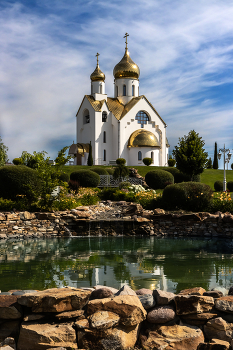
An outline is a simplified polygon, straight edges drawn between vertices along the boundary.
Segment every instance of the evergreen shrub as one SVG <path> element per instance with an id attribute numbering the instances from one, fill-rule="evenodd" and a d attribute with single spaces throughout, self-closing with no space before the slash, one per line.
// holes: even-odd
<path id="1" fill-rule="evenodd" d="M 99 167 L 92 167 L 94 168 L 90 168 L 89 170 L 94 172 L 100 175 L 109 175 L 108 171 L 106 169 Z"/>
<path id="2" fill-rule="evenodd" d="M 114 171 L 114 168 L 106 168 L 105 170 L 107 171 L 109 175 L 113 175 Z"/>
<path id="3" fill-rule="evenodd" d="M 165 188 L 163 192 L 162 199 L 165 209 L 172 210 L 182 209 L 192 211 L 199 211 L 208 210 L 212 200 L 212 196 L 213 192 L 211 188 L 207 185 L 202 183 L 194 182 L 185 182 L 177 184 L 170 185 Z"/>
<path id="4" fill-rule="evenodd" d="M 83 170 L 76 171 L 71 173 L 70 176 L 70 184 L 75 183 L 77 183 L 78 186 L 85 187 L 96 187 L 99 185 L 100 179 L 99 174 L 96 173 L 92 171 L 83 169 Z"/>
<path id="5" fill-rule="evenodd" d="M 227 189 L 231 192 L 233 192 L 233 181 L 229 181 L 228 183 L 227 181 Z"/>
<path id="6" fill-rule="evenodd" d="M 223 191 L 223 182 L 219 180 L 214 183 L 214 187 L 215 191 Z"/>
<path id="7" fill-rule="evenodd" d="M 170 167 L 174 167 L 176 163 L 175 159 L 169 159 L 168 162 L 168 166 Z"/>
<path id="8" fill-rule="evenodd" d="M 116 164 L 119 165 L 125 165 L 126 164 L 126 160 L 123 158 L 120 158 L 116 159 Z"/>
<path id="9" fill-rule="evenodd" d="M 111 187 L 109 188 L 105 187 L 107 188 L 103 188 L 101 192 L 98 195 L 101 200 L 114 200 L 114 193 L 119 189 L 117 188 Z"/>
<path id="10" fill-rule="evenodd" d="M 174 178 L 172 174 L 167 171 L 161 170 L 156 170 L 154 171 L 149 171 L 145 176 L 145 181 L 148 186 L 153 189 L 161 189 L 165 188 L 168 184 L 173 184 L 174 182 Z"/>
<path id="11" fill-rule="evenodd" d="M 23 165 L 23 162 L 22 158 L 14 158 L 13 160 L 13 164 L 16 165 Z"/>
<path id="12" fill-rule="evenodd" d="M 190 176 L 179 171 L 178 172 L 174 174 L 174 182 L 176 183 L 189 182 L 191 180 Z"/>
<path id="13" fill-rule="evenodd" d="M 146 166 L 150 166 L 151 165 L 153 161 L 152 158 L 146 157 L 147 158 L 143 158 L 143 162 Z"/>
<path id="14" fill-rule="evenodd" d="M 119 185 L 119 189 L 126 189 L 131 186 L 131 183 L 127 181 L 122 181 Z"/>

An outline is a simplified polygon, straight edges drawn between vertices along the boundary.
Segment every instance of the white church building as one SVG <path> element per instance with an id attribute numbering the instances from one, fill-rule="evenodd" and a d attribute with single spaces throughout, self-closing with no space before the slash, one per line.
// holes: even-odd
<path id="1" fill-rule="evenodd" d="M 69 154 L 74 156 L 74 164 L 81 165 L 87 165 L 87 161 L 89 152 L 89 145 L 91 141 L 93 162 L 96 165 L 107 165 L 112 163 L 118 158 L 124 158 L 128 166 L 144 165 L 143 158 L 147 157 L 152 158 L 154 166 L 167 166 L 169 146 L 166 136 L 166 124 L 153 106 L 144 95 L 139 95 L 139 79 L 140 71 L 138 65 L 130 58 L 127 45 L 127 39 L 128 33 L 125 34 L 126 44 L 124 56 L 119 63 L 117 63 L 113 70 L 114 82 L 114 97 L 109 97 L 105 92 L 105 74 L 100 70 L 97 52 L 97 65 L 90 77 L 91 81 L 91 94 L 84 97 L 76 115 L 77 122 L 76 129 L 77 141 L 69 148 Z"/>

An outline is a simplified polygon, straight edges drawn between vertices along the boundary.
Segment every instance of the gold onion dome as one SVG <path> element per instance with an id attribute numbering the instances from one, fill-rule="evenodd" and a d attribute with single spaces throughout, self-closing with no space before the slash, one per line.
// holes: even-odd
<path id="1" fill-rule="evenodd" d="M 115 78 L 115 79 L 122 78 L 127 78 L 138 79 L 140 74 L 140 71 L 138 65 L 134 63 L 132 59 L 130 58 L 127 46 L 127 36 L 129 36 L 127 32 L 125 35 L 126 40 L 126 44 L 125 53 L 123 57 L 119 63 L 114 67 L 113 74 Z"/>
<path id="2" fill-rule="evenodd" d="M 105 81 L 105 74 L 100 70 L 99 65 L 98 58 L 99 54 L 97 52 L 97 63 L 96 67 L 94 71 L 90 76 L 91 81 Z"/>
<path id="3" fill-rule="evenodd" d="M 158 147 L 160 146 L 158 141 L 155 135 L 151 132 L 146 130 L 141 130 L 141 129 L 133 132 L 130 137 L 128 143 L 128 147 Z"/>

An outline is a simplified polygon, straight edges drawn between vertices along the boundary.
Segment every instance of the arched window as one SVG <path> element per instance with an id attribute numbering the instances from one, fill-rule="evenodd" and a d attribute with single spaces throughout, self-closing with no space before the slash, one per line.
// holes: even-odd
<path id="1" fill-rule="evenodd" d="M 100 94 L 102 94 L 102 84 L 100 84 Z"/>
<path id="2" fill-rule="evenodd" d="M 154 152 L 151 152 L 152 165 L 153 163 L 154 165 Z"/>
<path id="3" fill-rule="evenodd" d="M 123 85 L 123 96 L 126 96 L 126 85 Z"/>
<path id="4" fill-rule="evenodd" d="M 136 116 L 135 118 L 138 122 L 138 124 L 141 124 L 141 128 L 144 128 L 144 124 L 147 124 L 147 121 L 149 121 L 149 118 L 147 114 L 143 111 L 139 111 Z"/>
<path id="5" fill-rule="evenodd" d="M 104 150 L 103 153 L 103 161 L 106 161 L 106 150 Z"/>
<path id="6" fill-rule="evenodd" d="M 102 122 L 106 122 L 107 120 L 107 112 L 103 111 L 105 112 L 102 112 Z"/>
<path id="7" fill-rule="evenodd" d="M 139 95 L 139 85 L 138 87 L 138 97 Z"/>
<path id="8" fill-rule="evenodd" d="M 89 110 L 87 109 L 85 109 L 83 113 L 83 124 L 91 123 L 90 122 L 90 117 Z"/>
<path id="9" fill-rule="evenodd" d="M 118 95 L 118 86 L 114 87 L 116 88 L 116 98 Z"/>
<path id="10" fill-rule="evenodd" d="M 104 131 L 103 134 L 103 143 L 106 143 L 106 131 Z"/>
<path id="11" fill-rule="evenodd" d="M 138 161 L 141 161 L 142 159 L 142 152 L 140 150 L 138 153 Z"/>
<path id="12" fill-rule="evenodd" d="M 135 96 L 135 87 L 136 86 L 132 85 L 132 96 Z"/>

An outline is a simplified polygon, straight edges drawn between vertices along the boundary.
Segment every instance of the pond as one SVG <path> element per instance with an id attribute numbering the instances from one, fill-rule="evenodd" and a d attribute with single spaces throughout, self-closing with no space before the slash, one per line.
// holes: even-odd
<path id="1" fill-rule="evenodd" d="M 67 286 L 80 287 L 91 287 L 98 284 L 114 287 L 118 289 L 126 283 L 134 290 L 145 288 L 153 289 L 157 288 L 176 293 L 183 289 L 199 286 L 209 290 L 216 287 L 223 287 L 229 289 L 233 284 L 233 240 L 171 239 L 160 239 L 153 237 L 146 238 L 128 237 L 81 237 L 77 238 L 7 241 L 0 241 L 0 290 L 4 292 L 14 289 L 37 289 L 42 290 L 47 288 Z"/>

